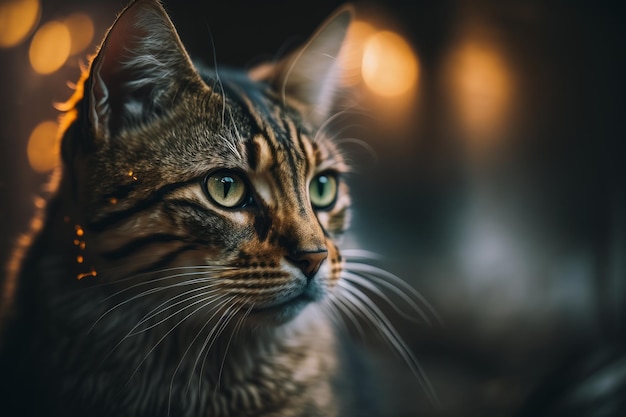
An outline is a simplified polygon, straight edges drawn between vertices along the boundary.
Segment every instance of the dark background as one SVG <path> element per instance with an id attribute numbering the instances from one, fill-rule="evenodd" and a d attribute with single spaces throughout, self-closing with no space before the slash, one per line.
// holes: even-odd
<path id="1" fill-rule="evenodd" d="M 354 2 L 358 17 L 401 34 L 412 46 L 420 62 L 419 84 L 401 112 L 391 115 L 384 110 L 392 104 L 360 88 L 360 107 L 374 117 L 353 117 L 356 125 L 346 133 L 360 138 L 375 150 L 375 160 L 359 146 L 347 147 L 356 171 L 351 180 L 355 210 L 352 232 L 345 246 L 366 248 L 382 255 L 379 265 L 402 277 L 425 296 L 443 317 L 444 325 L 417 325 L 389 313 L 399 331 L 420 360 L 439 395 L 443 407 L 435 412 L 402 361 L 374 337 L 368 337 L 362 348 L 371 358 L 385 415 L 504 416 L 615 416 L 624 415 L 626 392 L 626 356 L 623 348 L 625 324 L 626 212 L 624 153 L 624 14 L 609 2 L 589 1 L 398 1 Z M 0 261 L 6 264 L 12 244 L 25 229 L 46 176 L 30 170 L 25 147 L 31 130 L 39 121 L 58 117 L 51 104 L 66 100 L 72 92 L 64 84 L 79 77 L 78 57 L 70 58 L 64 67 L 52 75 L 36 75 L 28 63 L 28 39 L 20 45 L 0 51 Z M 302 42 L 341 3 L 333 1 L 299 2 L 251 2 L 235 1 L 171 2 L 165 4 L 191 54 L 213 64 L 213 44 L 219 65 L 240 66 L 274 56 L 279 49 Z M 506 102 L 507 112 L 486 134 L 464 125 L 454 108 L 447 82 L 451 53 L 475 36 L 495 48 L 512 87 Z M 79 10 L 92 16 L 96 30 L 91 52 L 123 5 L 121 1 L 43 1 L 41 24 Z"/>

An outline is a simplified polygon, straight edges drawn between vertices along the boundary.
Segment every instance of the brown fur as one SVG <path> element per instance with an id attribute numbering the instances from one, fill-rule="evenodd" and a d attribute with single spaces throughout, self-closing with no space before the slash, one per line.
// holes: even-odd
<path id="1" fill-rule="evenodd" d="M 132 3 L 117 19 L 82 82 L 63 137 L 63 166 L 42 220 L 37 221 L 32 242 L 25 242 L 5 287 L 8 326 L 2 337 L 2 389 L 15 393 L 8 404 L 28 416 L 45 410 L 47 415 L 220 416 L 333 416 L 341 412 L 333 384 L 337 365 L 335 336 L 321 305 L 338 284 L 344 262 L 334 239 L 348 227 L 349 190 L 340 177 L 347 168 L 337 148 L 320 129 L 320 116 L 327 111 L 335 59 L 315 68 L 319 77 L 311 82 L 300 62 L 338 53 L 350 15 L 344 9 L 302 50 L 251 78 L 244 73 L 216 73 L 194 69 L 161 5 L 154 1 L 140 0 Z M 203 185 L 206 177 L 217 172 L 234 173 L 245 179 L 250 204 L 227 209 L 214 202 Z M 321 172 L 339 179 L 338 195 L 333 206 L 317 211 L 308 199 L 309 184 Z M 38 402 L 27 402 L 28 395 L 36 395 Z M 331 49 L 321 56 L 324 45 Z"/>

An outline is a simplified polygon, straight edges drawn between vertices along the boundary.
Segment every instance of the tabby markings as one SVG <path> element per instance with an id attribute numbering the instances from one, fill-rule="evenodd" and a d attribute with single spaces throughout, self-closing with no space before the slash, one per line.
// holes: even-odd
<path id="1" fill-rule="evenodd" d="M 260 133 L 253 138 L 252 144 L 247 146 L 249 166 L 255 171 L 267 170 L 273 175 L 277 187 L 282 195 L 286 195 L 293 191 L 302 215 L 306 212 L 306 202 L 299 190 L 298 178 L 302 178 L 309 168 L 306 150 L 303 145 L 301 136 L 293 121 L 284 115 L 284 110 L 278 105 L 259 99 L 253 102 L 253 97 L 247 94 L 236 86 L 231 86 L 231 91 L 249 117 L 255 124 Z M 281 178 L 279 166 L 287 162 L 291 186 L 291 191 L 285 185 L 289 182 L 289 178 Z M 282 120 L 282 126 L 277 122 Z M 259 108 L 264 109 L 262 113 Z"/>
<path id="2" fill-rule="evenodd" d="M 88 223 L 87 228 L 94 231 L 102 231 L 131 217 L 143 211 L 151 209 L 157 204 L 162 202 L 164 197 L 185 186 L 198 181 L 197 179 L 165 185 L 150 193 L 149 197 L 139 201 L 127 208 L 111 212 L 105 215 L 101 218 Z"/>
<path id="3" fill-rule="evenodd" d="M 193 244 L 187 244 L 169 253 L 158 260 L 129 274 L 129 276 L 135 276 L 150 272 L 155 271 L 167 266 L 179 256 L 184 253 L 197 248 L 197 245 Z"/>
<path id="4" fill-rule="evenodd" d="M 119 248 L 102 253 L 102 256 L 109 260 L 118 260 L 124 257 L 132 256 L 134 253 L 154 244 L 161 243 L 166 243 L 180 240 L 183 238 L 177 235 L 164 233 L 159 233 L 134 239 L 121 246 Z"/>

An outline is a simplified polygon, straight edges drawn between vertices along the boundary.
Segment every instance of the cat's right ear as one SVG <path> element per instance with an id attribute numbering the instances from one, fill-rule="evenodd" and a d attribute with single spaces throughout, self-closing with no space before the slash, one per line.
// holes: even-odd
<path id="1" fill-rule="evenodd" d="M 96 140 L 108 139 L 131 127 L 140 125 L 163 113 L 167 106 L 171 106 L 181 85 L 189 85 L 189 81 L 198 82 L 200 79 L 169 18 L 158 0 L 138 0 L 132 2 L 119 16 L 108 32 L 92 64 L 87 85 L 89 119 L 93 128 Z"/>
<path id="2" fill-rule="evenodd" d="M 267 82 L 281 95 L 284 102 L 291 100 L 293 104 L 300 108 L 304 117 L 315 125 L 319 125 L 326 120 L 339 91 L 339 75 L 340 71 L 339 60 L 340 53 L 345 43 L 347 32 L 354 15 L 354 8 L 348 4 L 341 7 L 323 23 L 317 31 L 303 46 L 277 62 L 270 64 L 262 64 L 249 70 L 250 79 Z"/>

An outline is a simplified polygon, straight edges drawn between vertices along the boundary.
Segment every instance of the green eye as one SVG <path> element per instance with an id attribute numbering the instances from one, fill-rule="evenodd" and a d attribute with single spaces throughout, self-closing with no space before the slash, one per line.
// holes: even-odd
<path id="1" fill-rule="evenodd" d="M 206 192 L 213 201 L 219 205 L 228 208 L 234 208 L 242 206 L 246 202 L 246 198 L 248 193 L 246 184 L 240 176 L 230 171 L 218 171 L 208 176 L 205 183 Z"/>
<path id="2" fill-rule="evenodd" d="M 314 177 L 309 186 L 309 193 L 311 202 L 314 208 L 322 210 L 331 208 L 334 204 L 336 200 L 338 188 L 337 177 L 331 173 L 323 173 Z"/>

